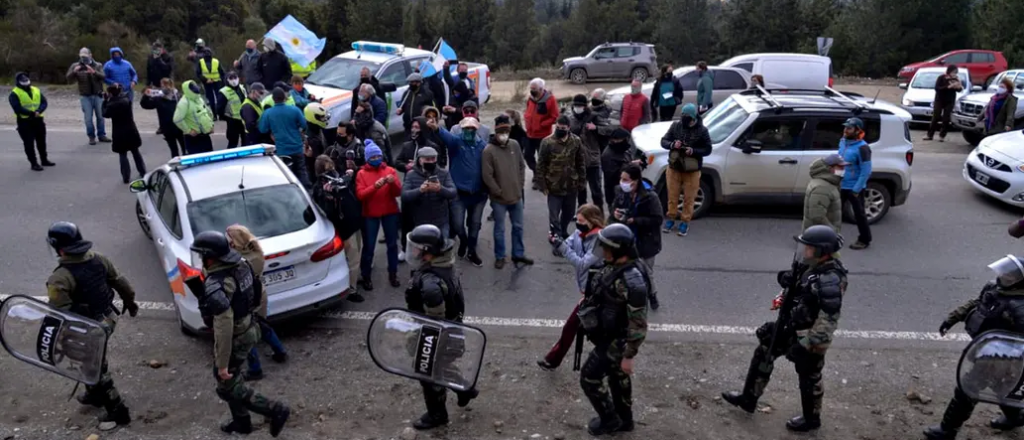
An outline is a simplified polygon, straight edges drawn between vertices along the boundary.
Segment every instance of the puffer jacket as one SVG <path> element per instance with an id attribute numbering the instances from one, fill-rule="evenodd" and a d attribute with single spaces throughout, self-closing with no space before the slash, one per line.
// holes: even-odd
<path id="1" fill-rule="evenodd" d="M 437 167 L 433 173 L 426 172 L 418 163 L 405 176 L 401 197 L 403 210 L 411 216 L 414 227 L 426 224 L 431 224 L 443 230 L 448 226 L 449 222 L 451 202 L 457 197 L 457 190 L 450 174 L 445 170 Z M 432 176 L 436 176 L 442 188 L 437 192 L 421 192 L 420 187 Z"/>
<path id="2" fill-rule="evenodd" d="M 585 163 L 587 168 L 600 167 L 604 139 L 599 130 L 606 130 L 609 126 L 608 119 L 593 110 L 588 109 L 580 114 L 571 113 L 569 117 L 570 121 L 570 131 L 575 135 L 579 137 L 582 142 L 585 153 Z M 596 127 L 593 131 L 586 128 L 587 123 L 593 123 Z"/>
<path id="3" fill-rule="evenodd" d="M 636 238 L 636 246 L 640 258 L 645 259 L 654 257 L 662 250 L 662 245 L 660 228 L 664 213 L 658 195 L 653 191 L 651 182 L 645 179 L 641 181 L 644 187 L 637 191 L 635 201 L 632 193 L 623 193 L 620 187 L 616 189 L 612 210 L 609 214 L 608 224 L 623 223 L 630 227 Z M 632 223 L 616 220 L 614 213 L 620 209 L 625 211 L 625 220 L 633 219 Z"/>
<path id="4" fill-rule="evenodd" d="M 812 162 L 810 169 L 811 180 L 805 191 L 803 221 L 801 229 L 805 230 L 811 226 L 818 225 L 823 225 L 831 227 L 839 234 L 842 221 L 842 205 L 839 185 L 843 177 L 833 174 L 821 158 Z"/>
<path id="5" fill-rule="evenodd" d="M 681 121 L 678 120 L 672 123 L 669 129 L 663 137 L 661 141 L 662 148 L 671 152 L 675 141 L 681 141 L 683 149 L 687 147 L 692 148 L 693 152 L 692 157 L 696 158 L 698 163 L 698 169 L 702 168 L 703 164 L 703 158 L 711 154 L 712 150 L 712 145 L 708 130 L 702 123 L 702 118 L 698 117 L 697 124 L 691 127 L 687 126 Z"/>
<path id="6" fill-rule="evenodd" d="M 124 153 L 137 149 L 143 144 L 134 120 L 130 101 L 127 94 L 123 92 L 119 95 L 111 98 L 105 99 L 102 105 L 102 113 L 104 118 L 111 119 L 112 131 L 112 151 L 116 153 Z"/>
<path id="7" fill-rule="evenodd" d="M 124 53 L 119 47 L 112 47 L 110 50 L 111 60 L 107 61 L 103 67 L 105 78 L 104 80 L 107 85 L 120 84 L 125 91 L 129 90 L 131 86 L 131 82 L 138 82 L 138 75 L 132 64 L 123 57 Z M 118 61 L 113 59 L 113 52 L 121 52 L 122 58 Z"/>
<path id="8" fill-rule="evenodd" d="M 573 265 L 575 272 L 577 285 L 581 293 L 585 292 L 590 268 L 602 263 L 603 259 L 595 254 L 594 250 L 598 239 L 598 234 L 601 229 L 597 228 L 591 230 L 583 237 L 579 231 L 575 231 L 569 238 L 560 244 L 556 251 Z"/>

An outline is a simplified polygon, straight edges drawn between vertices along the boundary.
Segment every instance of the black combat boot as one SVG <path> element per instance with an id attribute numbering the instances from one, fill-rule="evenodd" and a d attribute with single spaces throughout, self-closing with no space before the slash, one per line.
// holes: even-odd
<path id="1" fill-rule="evenodd" d="M 1015 417 L 1009 417 L 1005 414 L 990 421 L 990 426 L 991 428 L 1003 431 L 1009 431 L 1024 426 L 1024 417 L 1017 416 Z"/>
<path id="2" fill-rule="evenodd" d="M 447 425 L 449 421 L 446 413 L 444 414 L 433 415 L 429 412 L 427 412 L 419 419 L 413 422 L 413 428 L 417 430 L 427 430 L 442 426 Z"/>
<path id="3" fill-rule="evenodd" d="M 791 418 L 786 424 L 787 429 L 797 432 L 808 432 L 820 428 L 821 424 L 820 417 L 806 417 L 802 415 Z"/>
<path id="4" fill-rule="evenodd" d="M 815 381 L 805 376 L 801 376 L 800 381 L 800 392 L 802 411 L 802 415 L 793 418 L 786 422 L 786 426 L 789 430 L 797 432 L 807 432 L 817 429 L 821 427 L 820 410 L 823 397 L 821 394 L 815 395 Z M 797 364 L 799 372 L 799 364 Z"/>
<path id="5" fill-rule="evenodd" d="M 958 430 L 952 429 L 945 429 L 940 425 L 929 427 L 922 432 L 927 440 L 955 440 Z"/>
<path id="6" fill-rule="evenodd" d="M 954 440 L 958 433 L 959 429 L 963 424 L 971 415 L 977 403 L 972 400 L 957 387 L 952 398 L 946 408 L 940 425 L 927 428 L 924 432 L 925 437 L 929 440 Z"/>
<path id="7" fill-rule="evenodd" d="M 734 391 L 730 392 L 725 392 L 721 394 L 722 398 L 727 402 L 749 413 L 754 413 L 757 407 L 757 399 L 754 398 L 742 392 L 737 392 Z"/>
<path id="8" fill-rule="evenodd" d="M 596 417 L 590 420 L 588 424 L 588 433 L 593 436 L 599 436 L 613 433 L 621 430 L 623 426 L 623 421 L 614 413 L 606 417 Z"/>
<path id="9" fill-rule="evenodd" d="M 103 398 L 98 396 L 97 394 L 91 394 L 86 392 L 76 396 L 76 400 L 81 404 L 91 406 L 98 408 L 103 407 Z"/>
<path id="10" fill-rule="evenodd" d="M 272 437 L 278 437 L 290 416 L 290 408 L 282 403 L 278 403 L 273 408 L 269 417 L 270 433 Z"/>
<path id="11" fill-rule="evenodd" d="M 471 400 L 475 398 L 479 395 L 479 391 L 474 388 L 464 392 L 456 392 L 457 398 L 457 403 L 458 407 L 465 407 L 469 404 Z"/>
<path id="12" fill-rule="evenodd" d="M 660 305 L 659 301 L 655 292 L 651 292 L 649 296 L 650 309 L 655 310 L 655 311 L 659 309 Z"/>
<path id="13" fill-rule="evenodd" d="M 124 426 L 130 424 L 131 420 L 129 409 L 120 400 L 117 403 L 107 407 L 107 413 L 99 418 L 99 422 L 114 422 L 120 426 Z"/>
<path id="14" fill-rule="evenodd" d="M 253 431 L 251 420 L 251 417 L 247 416 L 243 418 L 234 418 L 227 422 L 221 424 L 220 427 L 221 431 L 229 434 L 233 433 L 248 434 Z"/>

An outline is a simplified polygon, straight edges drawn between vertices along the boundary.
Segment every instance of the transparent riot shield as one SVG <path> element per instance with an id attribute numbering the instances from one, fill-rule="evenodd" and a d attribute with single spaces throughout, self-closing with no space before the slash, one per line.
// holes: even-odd
<path id="1" fill-rule="evenodd" d="M 439 320 L 403 309 L 391 308 L 382 311 L 376 315 L 369 326 L 367 344 L 371 357 L 378 367 L 390 373 L 443 386 L 456 391 L 467 391 L 474 387 L 481 368 L 487 337 L 480 329 L 455 322 Z"/>
<path id="2" fill-rule="evenodd" d="M 964 351 L 959 362 L 957 374 L 958 385 L 970 398 L 983 402 L 1020 408 L 1024 408 L 1024 335 L 1005 331 L 989 331 L 980 335 L 972 341 Z"/>
<path id="3" fill-rule="evenodd" d="M 99 322 L 68 312 L 54 308 L 45 303 L 27 296 L 14 295 L 0 303 L 0 344 L 14 357 L 29 364 L 89 385 L 95 385 L 99 380 L 107 346 L 108 334 Z"/>

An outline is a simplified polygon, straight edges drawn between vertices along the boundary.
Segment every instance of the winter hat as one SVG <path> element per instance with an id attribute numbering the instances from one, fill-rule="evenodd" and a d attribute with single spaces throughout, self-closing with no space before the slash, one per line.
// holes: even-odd
<path id="1" fill-rule="evenodd" d="M 381 148 L 375 144 L 373 140 L 369 139 L 364 140 L 364 157 L 368 159 L 377 156 L 383 156 Z"/>
<path id="2" fill-rule="evenodd" d="M 411 73 L 407 78 L 407 82 L 422 82 L 423 78 L 421 74 L 417 73 Z"/>
<path id="3" fill-rule="evenodd" d="M 17 72 L 15 76 L 15 80 L 17 84 L 20 84 L 27 81 L 31 81 L 27 73 L 23 72 Z"/>
<path id="4" fill-rule="evenodd" d="M 424 147 L 417 150 L 416 155 L 416 159 L 421 158 L 438 157 L 438 153 L 437 150 L 431 147 Z"/>
<path id="5" fill-rule="evenodd" d="M 586 106 L 588 102 L 588 100 L 586 96 L 582 94 L 576 94 L 573 98 L 573 105 L 581 105 Z"/>
<path id="6" fill-rule="evenodd" d="M 620 140 L 627 139 L 630 137 L 630 133 L 623 128 L 619 127 L 614 130 L 611 135 L 611 139 Z"/>
<path id="7" fill-rule="evenodd" d="M 268 37 L 263 40 L 263 44 L 264 48 L 268 51 L 272 51 L 276 49 L 277 45 L 276 41 L 271 38 Z"/>
<path id="8" fill-rule="evenodd" d="M 495 130 L 501 129 L 503 128 L 507 129 L 511 127 L 511 121 L 508 115 L 503 114 L 496 117 L 494 121 L 494 126 Z"/>
<path id="9" fill-rule="evenodd" d="M 681 115 L 686 115 L 692 118 L 696 119 L 698 115 L 696 106 L 691 103 L 687 103 L 689 104 L 684 105 L 681 111 Z"/>

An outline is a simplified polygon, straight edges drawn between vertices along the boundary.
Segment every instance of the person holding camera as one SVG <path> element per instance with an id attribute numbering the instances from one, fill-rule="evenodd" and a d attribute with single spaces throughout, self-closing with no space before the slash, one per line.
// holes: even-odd
<path id="1" fill-rule="evenodd" d="M 93 59 L 90 49 L 83 47 L 79 52 L 79 59 L 70 66 L 66 74 L 68 81 L 77 82 L 87 135 L 89 139 L 89 145 L 96 145 L 97 139 L 101 142 L 108 143 L 112 140 L 106 136 L 105 123 L 102 113 L 102 107 L 105 75 L 103 71 L 103 65 Z"/>
<path id="2" fill-rule="evenodd" d="M 431 224 L 438 227 L 444 235 L 448 236 L 451 204 L 457 196 L 457 191 L 453 180 L 448 171 L 437 167 L 438 153 L 433 147 L 427 146 L 416 151 L 414 165 L 405 174 L 402 195 L 402 208 L 403 214 L 408 215 L 409 223 L 404 230 L 411 232 L 415 227 L 426 224 Z"/>

